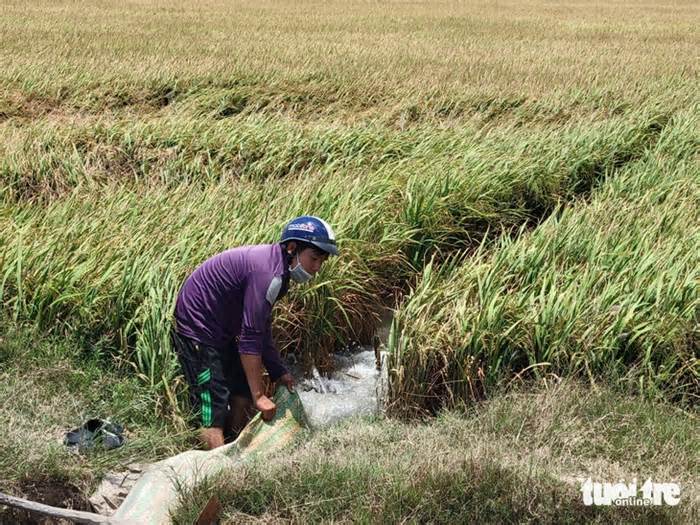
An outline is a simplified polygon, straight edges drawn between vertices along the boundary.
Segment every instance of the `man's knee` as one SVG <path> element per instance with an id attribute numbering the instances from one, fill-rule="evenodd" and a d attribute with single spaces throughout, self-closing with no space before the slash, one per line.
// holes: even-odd
<path id="1" fill-rule="evenodd" d="M 205 446 L 210 450 L 218 447 L 224 445 L 224 433 L 223 428 L 217 427 L 208 427 L 200 429 L 200 439 Z"/>

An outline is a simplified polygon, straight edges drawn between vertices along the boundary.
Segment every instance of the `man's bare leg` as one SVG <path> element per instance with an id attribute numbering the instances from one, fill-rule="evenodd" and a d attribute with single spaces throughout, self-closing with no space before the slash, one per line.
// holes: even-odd
<path id="1" fill-rule="evenodd" d="M 201 428 L 199 438 L 202 443 L 210 450 L 218 447 L 224 445 L 224 435 L 223 428 L 217 427 L 211 427 L 207 428 Z"/>
<path id="2" fill-rule="evenodd" d="M 246 397 L 232 395 L 229 399 L 230 409 L 229 416 L 227 420 L 227 424 L 234 439 L 235 439 L 252 418 L 255 414 L 255 410 L 252 401 Z"/>

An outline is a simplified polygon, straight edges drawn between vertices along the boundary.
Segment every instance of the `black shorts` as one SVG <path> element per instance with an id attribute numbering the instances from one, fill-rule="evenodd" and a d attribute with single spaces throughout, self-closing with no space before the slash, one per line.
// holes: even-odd
<path id="1" fill-rule="evenodd" d="M 205 427 L 215 427 L 224 428 L 229 410 L 229 396 L 237 396 L 252 399 L 252 397 L 236 345 L 226 349 L 220 349 L 204 345 L 179 334 L 173 329 L 171 333 L 172 344 L 176 352 L 189 387 L 189 396 L 192 407 L 198 414 L 200 424 Z"/>

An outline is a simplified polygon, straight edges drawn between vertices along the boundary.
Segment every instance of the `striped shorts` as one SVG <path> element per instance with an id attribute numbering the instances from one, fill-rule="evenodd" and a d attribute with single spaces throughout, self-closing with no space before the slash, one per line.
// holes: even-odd
<path id="1" fill-rule="evenodd" d="M 198 414 L 199 424 L 204 427 L 215 427 L 224 428 L 229 411 L 229 400 L 232 395 L 252 399 L 251 393 L 241 363 L 237 347 L 233 346 L 226 349 L 220 349 L 204 345 L 184 336 L 179 334 L 173 329 L 171 333 L 171 340 L 189 387 L 189 397 L 193 410 Z"/>

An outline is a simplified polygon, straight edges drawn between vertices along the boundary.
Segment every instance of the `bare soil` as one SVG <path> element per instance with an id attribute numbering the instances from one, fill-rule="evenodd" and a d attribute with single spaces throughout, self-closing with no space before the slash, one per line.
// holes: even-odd
<path id="1" fill-rule="evenodd" d="M 21 482 L 19 496 L 37 502 L 57 507 L 69 509 L 88 511 L 92 510 L 87 499 L 76 486 L 63 480 L 47 478 L 32 479 Z M 10 524 L 25 525 L 33 524 L 48 525 L 60 525 L 72 523 L 67 520 L 46 516 L 26 510 L 0 506 L 0 525 Z"/>

